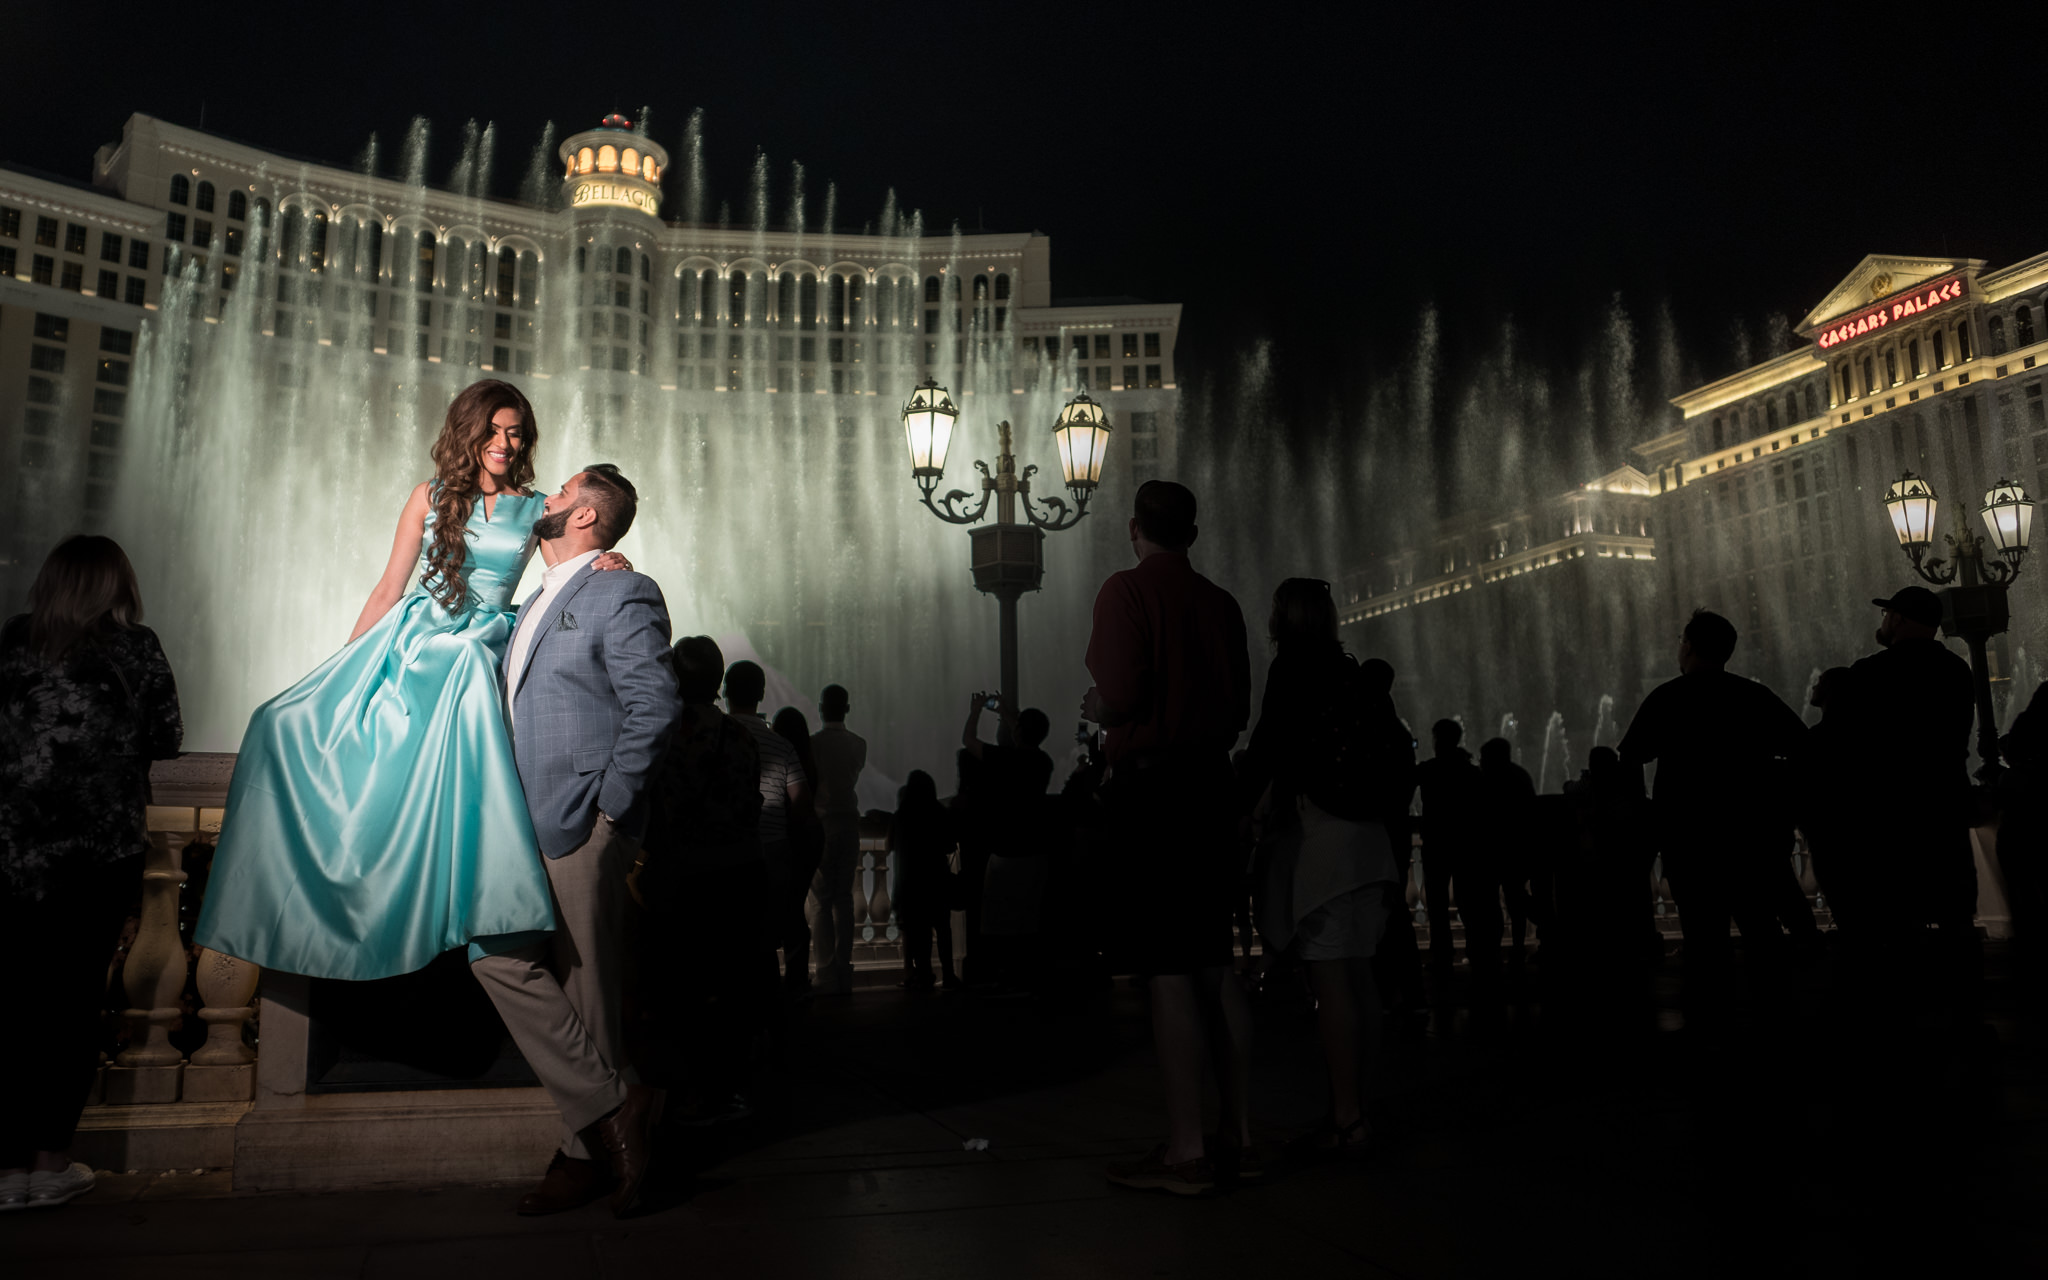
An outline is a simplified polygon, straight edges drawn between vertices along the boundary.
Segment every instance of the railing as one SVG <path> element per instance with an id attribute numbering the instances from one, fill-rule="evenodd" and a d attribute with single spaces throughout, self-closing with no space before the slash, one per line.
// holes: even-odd
<path id="1" fill-rule="evenodd" d="M 184 900 L 190 877 L 184 862 L 188 853 L 209 847 L 218 833 L 233 755 L 196 754 L 160 763 L 152 771 L 153 802 L 148 809 L 149 839 L 134 938 L 110 965 L 110 976 L 117 965 L 127 1007 L 108 1011 L 126 1020 L 127 1042 L 102 1069 L 94 1100 L 106 1106 L 246 1102 L 254 1097 L 256 1051 L 247 1035 L 260 970 L 249 962 L 187 944 L 183 924 L 195 915 Z M 197 998 L 193 1014 L 206 1028 L 206 1039 L 188 1055 L 175 1042 L 187 1026 L 188 985 Z"/>

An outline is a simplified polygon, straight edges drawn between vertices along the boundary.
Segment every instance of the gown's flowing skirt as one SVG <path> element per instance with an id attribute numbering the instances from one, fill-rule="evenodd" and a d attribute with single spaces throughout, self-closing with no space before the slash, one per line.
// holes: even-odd
<path id="1" fill-rule="evenodd" d="M 446 951 L 478 939 L 555 928 L 552 900 L 505 725 L 496 670 L 514 623 L 512 612 L 475 608 L 455 617 L 415 590 L 361 637 L 253 714 L 234 772 L 224 824 L 195 938 L 201 944 L 279 971 L 362 981 L 413 972 Z"/>

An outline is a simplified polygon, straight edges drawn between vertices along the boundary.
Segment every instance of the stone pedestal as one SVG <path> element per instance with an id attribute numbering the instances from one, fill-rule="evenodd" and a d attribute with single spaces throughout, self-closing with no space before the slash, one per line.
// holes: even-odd
<path id="1" fill-rule="evenodd" d="M 559 1114 L 543 1089 L 529 1088 L 324 1094 L 307 1093 L 310 983 L 303 976 L 265 973 L 261 987 L 263 1040 L 257 1067 L 255 1102 L 235 1127 L 234 1186 L 237 1191 L 311 1191 L 380 1186 L 421 1186 L 539 1178 L 562 1134 Z"/>

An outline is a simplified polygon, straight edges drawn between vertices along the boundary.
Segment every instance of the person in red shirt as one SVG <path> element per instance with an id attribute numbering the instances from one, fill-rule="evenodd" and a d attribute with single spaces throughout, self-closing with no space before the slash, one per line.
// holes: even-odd
<path id="1" fill-rule="evenodd" d="M 1111 1163 L 1107 1177 L 1120 1185 L 1198 1195 L 1214 1189 L 1217 1166 L 1203 1151 L 1202 1084 L 1209 1047 L 1215 1044 L 1221 1102 L 1218 1155 L 1238 1163 L 1240 1179 L 1257 1175 L 1246 1158 L 1250 1012 L 1243 990 L 1231 977 L 1236 810 L 1229 752 L 1250 720 L 1250 658 L 1244 619 L 1235 598 L 1192 569 L 1187 552 L 1197 536 L 1195 495 L 1180 484 L 1154 480 L 1139 487 L 1128 532 L 1139 565 L 1112 575 L 1098 592 L 1086 662 L 1095 683 L 1083 700 L 1082 715 L 1106 728 L 1104 800 L 1115 832 L 1117 929 L 1111 956 L 1149 979 L 1154 1034 L 1168 1110 L 1169 1139 L 1140 1160 Z"/>

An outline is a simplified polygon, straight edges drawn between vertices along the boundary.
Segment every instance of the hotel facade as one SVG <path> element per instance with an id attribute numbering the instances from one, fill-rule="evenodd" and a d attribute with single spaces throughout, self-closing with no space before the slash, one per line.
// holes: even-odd
<path id="1" fill-rule="evenodd" d="M 1361 652 L 1386 653 L 1405 674 L 1403 708 L 1414 723 L 1460 714 L 1483 721 L 1485 738 L 1506 718 L 1561 716 L 1582 755 L 1596 740 L 1610 746 L 1647 689 L 1675 674 L 1675 638 L 1695 606 L 1725 614 L 1742 635 L 1732 668 L 1763 681 L 1798 708 L 1815 673 L 1872 651 L 1877 612 L 1869 602 L 1915 580 L 1882 504 L 1887 487 L 1908 470 L 1930 481 L 1943 502 L 1937 536 L 1952 531 L 1958 513 L 1981 536 L 1977 510 L 1995 483 L 2020 482 L 2037 501 L 2048 487 L 2048 253 L 1992 270 L 1980 259 L 1868 256 L 1801 320 L 1801 347 L 1676 397 L 1680 425 L 1635 447 L 1627 465 L 1526 511 L 1447 522 L 1434 541 L 1353 572 L 1340 587 L 1347 636 Z M 2048 645 L 2048 603 L 2034 574 L 2023 574 L 2010 592 L 2011 626 L 1988 650 L 2000 724 L 2033 692 Z"/>
<path id="2" fill-rule="evenodd" d="M 9 460 L 0 586 L 15 609 L 52 539 L 102 520 L 115 497 L 136 358 L 170 289 L 216 324 L 237 292 L 264 288 L 255 376 L 288 393 L 314 363 L 358 354 L 389 362 L 394 411 L 430 412 L 474 377 L 582 379 L 590 415 L 634 409 L 632 423 L 671 422 L 715 440 L 738 398 L 771 394 L 792 430 L 845 435 L 852 405 L 872 421 L 879 397 L 899 404 L 928 375 L 963 397 L 1084 390 L 1110 408 L 1115 427 L 1109 473 L 1139 480 L 1175 466 L 1178 392 L 1174 355 L 1181 305 L 1124 298 L 1054 300 L 1049 236 L 1036 232 L 925 235 L 907 219 L 873 233 L 664 221 L 665 149 L 618 115 L 559 144 L 559 197 L 534 205 L 384 178 L 274 153 L 138 114 L 94 158 L 88 183 L 0 167 L 0 457 Z"/>

